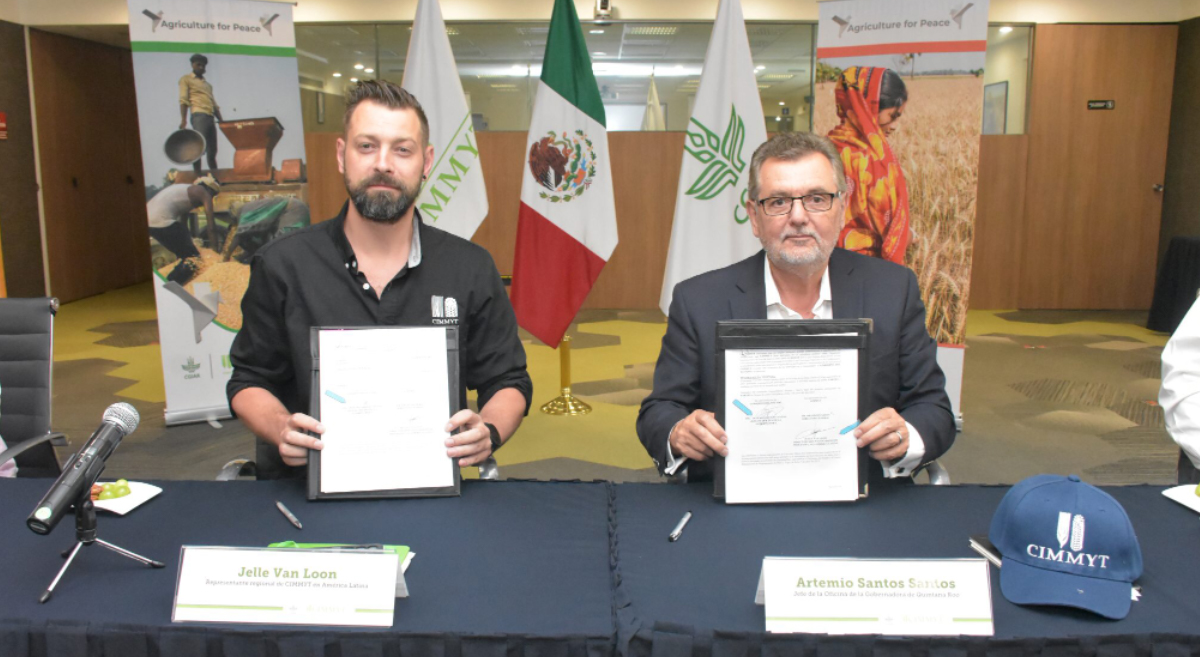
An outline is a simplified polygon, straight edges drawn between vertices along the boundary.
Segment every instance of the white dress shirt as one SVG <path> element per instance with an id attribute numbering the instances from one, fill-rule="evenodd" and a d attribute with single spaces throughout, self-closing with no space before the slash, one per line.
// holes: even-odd
<path id="1" fill-rule="evenodd" d="M 1166 427 L 1172 438 L 1180 447 L 1196 467 L 1200 469 L 1200 299 L 1192 306 L 1165 347 L 1162 356 L 1162 383 L 1158 402 L 1163 409 Z"/>
<path id="2" fill-rule="evenodd" d="M 890 465 L 881 461 L 885 478 L 893 478 L 903 476 L 911 476 L 913 469 L 919 466 L 925 453 L 923 440 L 915 427 L 906 422 L 907 430 L 909 434 L 909 446 L 904 458 Z M 784 305 L 781 296 L 770 271 L 769 259 L 764 258 L 764 285 L 766 301 L 766 315 L 768 320 L 804 320 L 803 315 Z M 810 311 L 814 319 L 833 319 L 832 299 L 827 266 L 821 277 L 817 301 Z M 676 457 L 671 450 L 668 436 L 667 463 L 666 474 L 673 474 L 689 459 L 685 457 Z M 1200 395 L 1196 401 L 1200 405 Z"/>

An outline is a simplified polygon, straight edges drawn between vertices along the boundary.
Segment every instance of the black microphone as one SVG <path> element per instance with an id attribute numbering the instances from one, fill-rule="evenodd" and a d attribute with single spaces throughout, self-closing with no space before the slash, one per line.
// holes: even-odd
<path id="1" fill-rule="evenodd" d="M 72 456 L 64 466 L 63 471 L 27 520 L 28 527 L 37 534 L 49 534 L 66 513 L 84 494 L 90 495 L 90 491 L 104 469 L 107 460 L 123 438 L 137 428 L 140 418 L 135 408 L 128 403 L 120 402 L 112 405 L 105 411 L 102 422 L 79 453 Z"/>

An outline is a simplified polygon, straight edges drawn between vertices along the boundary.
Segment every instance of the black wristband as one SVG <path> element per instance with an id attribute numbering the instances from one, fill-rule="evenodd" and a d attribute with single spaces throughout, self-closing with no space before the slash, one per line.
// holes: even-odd
<path id="1" fill-rule="evenodd" d="M 485 422 L 484 424 L 488 429 L 490 434 L 491 448 L 493 453 L 499 449 L 503 444 L 500 433 L 495 425 Z"/>

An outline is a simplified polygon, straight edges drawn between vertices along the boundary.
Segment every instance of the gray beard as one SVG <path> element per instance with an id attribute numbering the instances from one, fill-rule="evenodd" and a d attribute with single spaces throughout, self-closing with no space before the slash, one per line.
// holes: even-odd
<path id="1" fill-rule="evenodd" d="M 364 218 L 377 223 L 389 225 L 397 223 L 413 204 L 419 195 L 421 188 L 419 181 L 415 189 L 410 188 L 401 181 L 389 177 L 383 174 L 378 174 L 362 182 L 359 186 L 352 188 L 347 180 L 347 189 L 350 193 L 351 200 L 360 215 Z M 368 187 L 379 184 L 390 185 L 399 192 L 394 198 L 390 193 L 382 191 L 372 192 L 368 191 Z"/>
<path id="2" fill-rule="evenodd" d="M 811 249 L 802 254 L 793 254 L 782 248 L 766 248 L 769 260 L 777 266 L 782 268 L 795 267 L 809 268 L 814 265 L 827 263 L 832 251 L 832 246 L 825 243 L 818 237 L 812 236 L 815 242 L 816 249 Z"/>

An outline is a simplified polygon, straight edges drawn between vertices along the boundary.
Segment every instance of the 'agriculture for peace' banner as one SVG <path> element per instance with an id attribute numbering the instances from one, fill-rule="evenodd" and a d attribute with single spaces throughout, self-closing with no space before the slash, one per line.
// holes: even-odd
<path id="1" fill-rule="evenodd" d="M 249 259 L 270 240 L 310 224 L 292 9 L 288 4 L 247 0 L 129 0 L 130 30 L 146 184 L 147 208 L 165 388 L 167 425 L 230 417 L 224 388 L 232 372 L 228 352 L 242 321 L 240 305 L 249 277 Z"/>
<path id="2" fill-rule="evenodd" d="M 909 266 L 916 273 L 926 308 L 928 331 L 940 345 L 938 359 L 947 377 L 947 389 L 956 412 L 959 408 L 975 214 L 988 9 L 987 0 L 833 0 L 820 3 L 813 132 L 830 136 L 841 153 L 850 189 L 839 246 Z"/>

